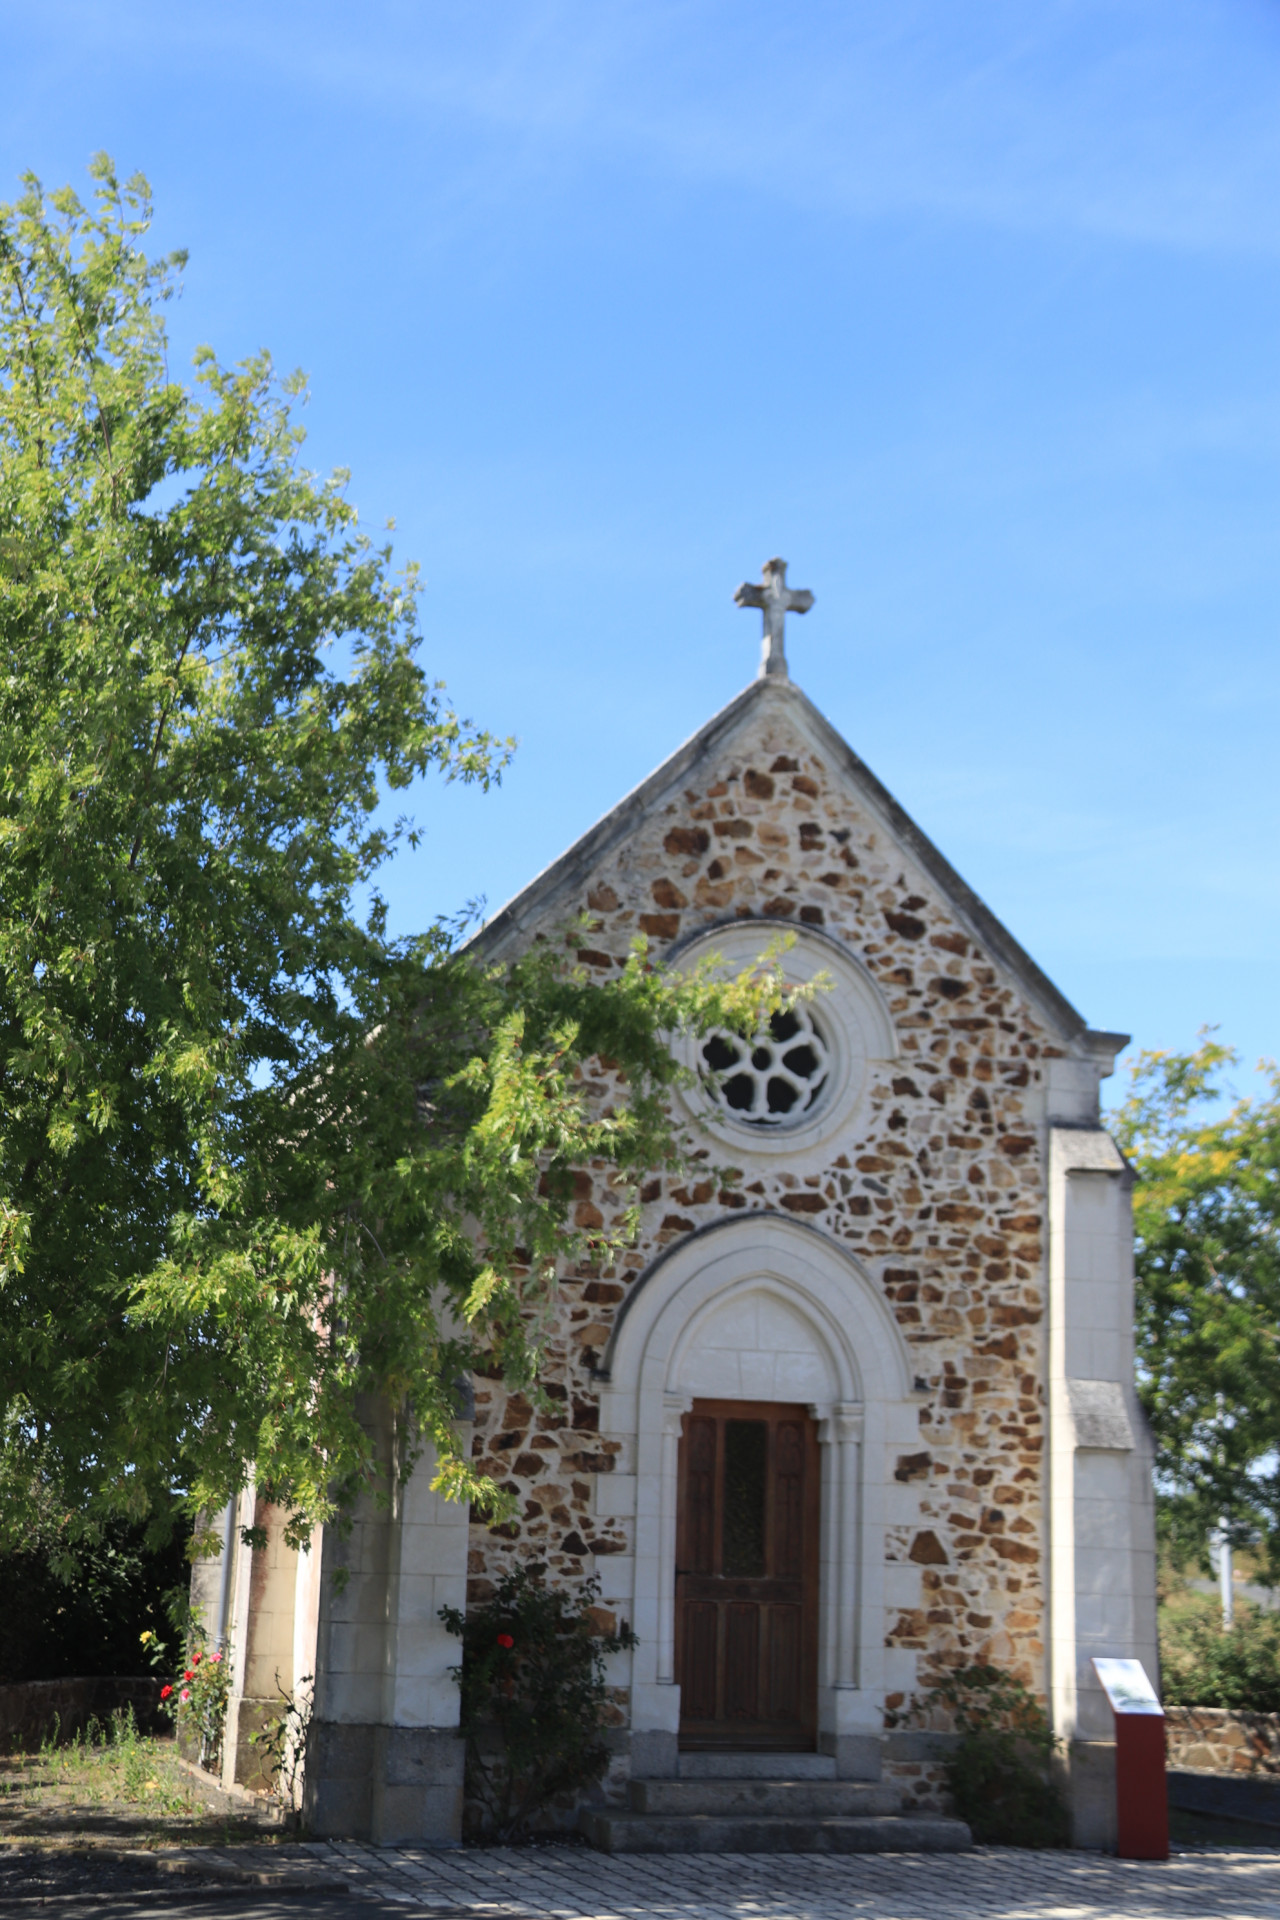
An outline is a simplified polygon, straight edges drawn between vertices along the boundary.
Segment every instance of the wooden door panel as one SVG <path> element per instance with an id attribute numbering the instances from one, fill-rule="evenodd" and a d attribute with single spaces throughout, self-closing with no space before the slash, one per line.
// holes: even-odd
<path id="1" fill-rule="evenodd" d="M 677 1533 L 676 1655 L 681 1694 L 681 1744 L 688 1746 L 813 1747 L 816 1729 L 819 1472 L 815 1424 L 804 1408 L 779 1404 L 700 1401 L 686 1418 L 680 1446 Z"/>
<path id="2" fill-rule="evenodd" d="M 798 1722 L 802 1677 L 802 1612 L 797 1606 L 775 1606 L 768 1609 L 769 1701 L 769 1717 L 780 1722 Z"/>
<path id="3" fill-rule="evenodd" d="M 759 1718 L 760 1608 L 753 1603 L 731 1602 L 724 1610 L 725 1651 L 724 1666 L 724 1717 L 730 1721 L 755 1723 Z"/>
<path id="4" fill-rule="evenodd" d="M 716 1604 L 703 1602 L 690 1604 L 685 1611 L 684 1633 L 686 1685 L 688 1689 L 689 1712 L 696 1721 L 713 1720 L 716 1716 L 717 1645 L 719 1622 Z"/>

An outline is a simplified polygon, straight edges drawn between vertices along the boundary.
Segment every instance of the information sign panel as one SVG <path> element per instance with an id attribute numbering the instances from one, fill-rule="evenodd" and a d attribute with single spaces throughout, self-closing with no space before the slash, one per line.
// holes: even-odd
<path id="1" fill-rule="evenodd" d="M 1139 1859 L 1166 1859 L 1169 1853 L 1164 1714 L 1157 1696 L 1141 1663 L 1137 1659 L 1096 1657 L 1092 1662 L 1113 1710 L 1116 1738 L 1117 1852 L 1121 1857 Z"/>
<path id="2" fill-rule="evenodd" d="M 1162 1715 L 1163 1711 L 1152 1684 L 1139 1660 L 1125 1658 L 1094 1658 L 1092 1663 L 1115 1713 L 1139 1713 Z"/>

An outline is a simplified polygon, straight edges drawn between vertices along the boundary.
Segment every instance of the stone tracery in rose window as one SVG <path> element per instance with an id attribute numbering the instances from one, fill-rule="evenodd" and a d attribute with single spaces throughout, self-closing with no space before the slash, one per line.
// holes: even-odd
<path id="1" fill-rule="evenodd" d="M 791 1126 L 813 1110 L 827 1082 L 831 1065 L 829 1048 L 808 1006 L 802 1003 L 774 1014 L 767 1025 L 750 1041 L 735 1033 L 717 1029 L 699 1047 L 699 1073 L 705 1087 L 718 1106 L 735 1122 L 763 1128 Z"/>

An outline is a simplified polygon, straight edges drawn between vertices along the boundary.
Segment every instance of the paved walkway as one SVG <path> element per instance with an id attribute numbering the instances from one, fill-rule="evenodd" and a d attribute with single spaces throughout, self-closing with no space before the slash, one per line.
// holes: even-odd
<path id="1" fill-rule="evenodd" d="M 965 1855 L 609 1856 L 569 1847 L 436 1851 L 315 1842 L 305 1848 L 318 1866 L 357 1892 L 427 1908 L 469 1909 L 476 1917 L 533 1916 L 550 1920 L 1146 1920 L 1262 1920 L 1280 1920 L 1280 1851 L 1182 1852 L 1166 1863 L 1138 1863 L 1079 1853 L 977 1849 Z"/>

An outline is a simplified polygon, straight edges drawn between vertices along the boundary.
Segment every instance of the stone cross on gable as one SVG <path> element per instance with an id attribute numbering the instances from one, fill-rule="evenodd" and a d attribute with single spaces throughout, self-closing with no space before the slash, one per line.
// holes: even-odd
<path id="1" fill-rule="evenodd" d="M 788 677 L 785 653 L 785 617 L 788 612 L 804 614 L 814 605 L 814 596 L 811 591 L 788 589 L 786 582 L 787 562 L 775 557 L 764 564 L 762 584 L 742 583 L 733 596 L 737 606 L 761 609 L 763 614 L 763 643 L 759 677 Z"/>

